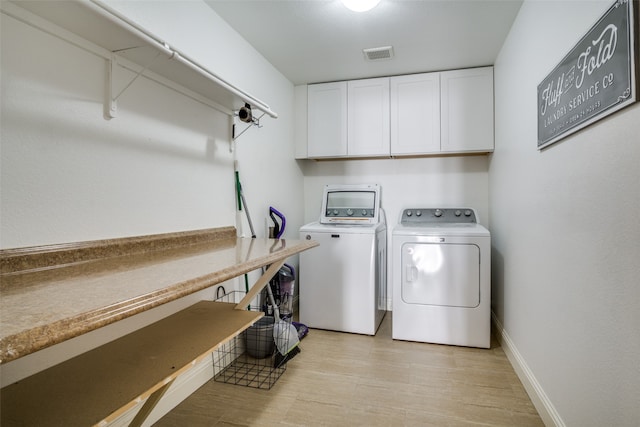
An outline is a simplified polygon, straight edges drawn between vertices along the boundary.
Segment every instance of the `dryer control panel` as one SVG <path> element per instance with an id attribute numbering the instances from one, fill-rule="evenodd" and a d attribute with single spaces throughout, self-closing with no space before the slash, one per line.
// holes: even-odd
<path id="1" fill-rule="evenodd" d="M 407 226 L 416 226 L 444 224 L 448 225 L 457 223 L 464 224 L 477 224 L 477 216 L 474 209 L 470 208 L 407 208 L 402 211 L 400 220 L 400 224 Z"/>

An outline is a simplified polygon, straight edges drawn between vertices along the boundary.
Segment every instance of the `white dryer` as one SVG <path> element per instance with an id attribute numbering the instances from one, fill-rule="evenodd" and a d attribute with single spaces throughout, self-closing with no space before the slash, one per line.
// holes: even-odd
<path id="1" fill-rule="evenodd" d="M 403 210 L 399 223 L 392 232 L 392 269 L 393 290 L 392 339 L 486 348 L 490 348 L 490 310 L 491 296 L 490 273 L 490 232 L 478 223 L 476 212 L 469 208 L 440 209 L 436 208 L 412 208 Z"/>
<path id="2" fill-rule="evenodd" d="M 300 253 L 299 282 L 299 314 L 300 322 L 314 328 L 371 335 L 375 335 L 386 311 L 386 275 L 387 255 L 386 223 L 384 213 L 380 208 L 380 187 L 376 185 L 325 185 L 321 220 L 305 225 L 300 230 L 300 239 L 311 239 L 320 243 L 319 247 Z"/>

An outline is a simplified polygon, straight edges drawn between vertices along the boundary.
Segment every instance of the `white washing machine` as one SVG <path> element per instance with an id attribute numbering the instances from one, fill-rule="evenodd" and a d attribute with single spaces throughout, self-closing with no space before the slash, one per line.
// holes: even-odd
<path id="1" fill-rule="evenodd" d="M 392 232 L 392 270 L 393 290 L 392 335 L 393 339 L 484 348 L 490 348 L 490 310 L 491 296 L 490 273 L 490 232 L 478 222 L 475 210 L 468 208 L 440 209 L 436 208 L 412 208 L 403 210 L 399 223 Z"/>
<path id="2" fill-rule="evenodd" d="M 299 282 L 299 314 L 300 322 L 314 328 L 371 335 L 375 335 L 386 311 L 386 276 L 387 254 L 386 223 L 384 213 L 380 207 L 380 187 L 376 185 L 334 185 L 325 186 L 320 220 L 303 226 L 300 230 L 300 239 L 311 239 L 319 242 L 319 247 L 300 253 Z"/>

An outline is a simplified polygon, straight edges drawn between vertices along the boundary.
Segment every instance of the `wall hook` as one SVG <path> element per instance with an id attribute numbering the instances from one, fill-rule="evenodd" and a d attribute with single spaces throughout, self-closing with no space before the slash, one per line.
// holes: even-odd
<path id="1" fill-rule="evenodd" d="M 240 132 L 236 136 L 234 132 L 232 139 L 235 141 L 237 139 L 249 129 L 253 126 L 258 126 L 256 127 L 261 128 L 260 120 L 266 113 L 263 112 L 258 118 L 252 116 L 250 107 L 247 103 L 246 105 L 236 112 L 234 112 L 234 117 L 237 116 L 242 121 L 249 124 Z M 249 111 L 246 111 L 247 107 Z M 234 126 L 234 130 L 235 132 L 235 124 Z"/>

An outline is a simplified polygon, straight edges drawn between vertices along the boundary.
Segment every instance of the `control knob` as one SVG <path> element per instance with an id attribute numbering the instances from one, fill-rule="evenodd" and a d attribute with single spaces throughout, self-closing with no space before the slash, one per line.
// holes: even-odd
<path id="1" fill-rule="evenodd" d="M 407 216 L 410 217 L 413 215 L 412 212 L 413 211 L 408 210 L 406 213 Z"/>
<path id="2" fill-rule="evenodd" d="M 362 211 L 362 215 L 365 216 L 367 215 L 367 212 L 364 208 Z"/>
<path id="3" fill-rule="evenodd" d="M 469 217 L 470 215 L 471 217 L 472 212 L 471 210 L 465 210 L 465 216 Z"/>
<path id="4" fill-rule="evenodd" d="M 435 216 L 437 217 L 441 217 L 443 215 L 443 211 L 440 209 L 436 209 L 434 213 Z"/>
<path id="5" fill-rule="evenodd" d="M 460 214 L 462 214 L 460 210 L 456 210 L 455 212 L 455 216 L 458 217 L 462 215 Z"/>
<path id="6" fill-rule="evenodd" d="M 416 210 L 416 216 L 418 216 L 418 217 L 422 215 L 422 213 L 419 209 L 417 212 Z"/>
<path id="7" fill-rule="evenodd" d="M 334 209 L 333 213 L 334 215 L 338 215 L 339 211 L 336 209 Z"/>
<path id="8" fill-rule="evenodd" d="M 352 216 L 354 213 L 354 211 L 353 210 L 349 208 L 346 212 L 348 216 Z"/>

